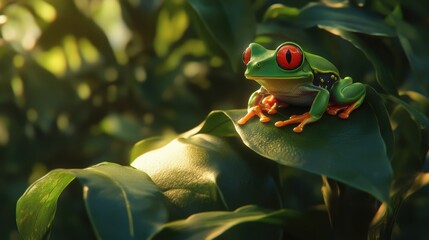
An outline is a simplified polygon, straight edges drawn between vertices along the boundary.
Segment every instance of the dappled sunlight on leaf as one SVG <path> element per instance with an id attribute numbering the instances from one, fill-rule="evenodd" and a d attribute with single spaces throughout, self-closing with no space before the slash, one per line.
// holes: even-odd
<path id="1" fill-rule="evenodd" d="M 41 34 L 41 30 L 36 23 L 34 18 L 28 10 L 18 5 L 14 5 L 6 9 L 5 14 L 7 20 L 4 24 L 1 29 L 2 35 L 6 41 L 13 42 L 17 43 L 22 48 L 26 50 L 31 50 L 35 45 L 38 38 Z"/>
<path id="2" fill-rule="evenodd" d="M 177 6 L 169 9 L 165 8 L 160 11 L 158 18 L 158 25 L 155 40 L 154 48 L 158 55 L 162 57 L 168 54 L 171 49 L 171 45 L 180 39 L 184 33 L 188 26 L 188 17 L 185 12 L 182 6 Z"/>
<path id="3" fill-rule="evenodd" d="M 30 3 L 34 8 L 36 15 L 41 18 L 46 22 L 52 22 L 57 16 L 57 12 L 55 8 L 50 4 L 46 1 L 38 0 L 31 0 Z"/>
<path id="4" fill-rule="evenodd" d="M 63 48 L 59 47 L 55 47 L 45 52 L 41 52 L 38 54 L 36 54 L 36 59 L 41 65 L 54 74 L 59 77 L 61 77 L 65 75 L 67 70 L 67 63 L 65 53 Z"/>
<path id="5" fill-rule="evenodd" d="M 84 38 L 78 40 L 80 48 L 82 49 L 82 56 L 86 62 L 86 63 L 93 64 L 97 63 L 100 59 L 100 54 L 94 46 L 88 39 Z"/>
<path id="6" fill-rule="evenodd" d="M 69 72 L 77 72 L 82 70 L 82 68 L 86 68 L 90 67 L 86 64 L 94 64 L 98 62 L 100 57 L 98 52 L 94 46 L 85 38 L 80 39 L 76 39 L 74 35 L 67 35 L 62 41 L 62 46 L 57 46 L 45 51 L 41 50 L 35 51 L 35 58 L 39 64 L 54 74 L 58 77 L 63 77 Z"/>
<path id="7" fill-rule="evenodd" d="M 118 137 L 124 140 L 131 141 L 136 141 L 141 138 L 141 130 L 139 125 L 134 119 L 124 116 L 116 114 L 110 114 L 104 118 L 101 122 L 101 128 L 105 133 L 113 135 Z"/>
<path id="8" fill-rule="evenodd" d="M 124 64 L 128 61 L 128 57 L 125 52 L 126 47 L 131 37 L 131 33 L 125 24 L 123 20 L 119 3 L 117 0 L 112 0 L 108 1 L 100 1 L 100 5 L 96 10 L 91 12 L 90 16 L 94 18 L 95 22 L 101 27 L 109 40 L 110 44 L 114 51 L 118 62 Z"/>

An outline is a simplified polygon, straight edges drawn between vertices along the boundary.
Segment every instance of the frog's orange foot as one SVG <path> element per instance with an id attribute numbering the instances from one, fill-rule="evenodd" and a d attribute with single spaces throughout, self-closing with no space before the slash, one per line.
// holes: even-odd
<path id="1" fill-rule="evenodd" d="M 347 109 L 348 105 L 329 105 L 326 110 L 327 113 L 334 116 L 338 114 L 339 112 L 344 110 Z"/>
<path id="2" fill-rule="evenodd" d="M 275 123 L 275 126 L 278 127 L 283 127 L 291 124 L 298 123 L 300 124 L 294 128 L 293 127 L 293 131 L 297 133 L 301 133 L 302 132 L 304 127 L 306 124 L 311 122 L 310 120 L 314 119 L 312 115 L 308 112 L 301 115 L 295 115 L 291 116 L 288 120 L 283 121 L 279 121 Z"/>
<path id="3" fill-rule="evenodd" d="M 347 119 L 350 115 L 353 110 L 357 108 L 358 102 L 354 102 L 354 103 L 346 105 L 329 105 L 326 111 L 328 114 L 333 115 L 337 115 L 338 113 L 338 117 L 342 119 Z M 341 113 L 338 112 L 342 111 L 341 112 Z"/>
<path id="4" fill-rule="evenodd" d="M 276 108 L 280 107 L 284 107 L 285 105 L 285 104 L 277 100 L 273 95 L 268 95 L 270 96 L 265 97 L 262 101 L 263 110 L 267 112 L 267 113 L 271 115 L 277 113 L 277 112 Z"/>
<path id="5" fill-rule="evenodd" d="M 269 122 L 270 120 L 270 118 L 264 115 L 260 106 L 254 106 L 248 110 L 248 112 L 245 116 L 238 120 L 238 122 L 236 122 L 240 125 L 243 125 L 247 123 L 251 118 L 255 116 L 255 115 L 259 117 L 259 121 L 262 122 Z"/>

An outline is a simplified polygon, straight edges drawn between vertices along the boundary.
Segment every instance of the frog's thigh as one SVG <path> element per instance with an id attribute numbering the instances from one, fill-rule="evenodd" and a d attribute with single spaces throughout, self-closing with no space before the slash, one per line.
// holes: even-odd
<path id="1" fill-rule="evenodd" d="M 344 79 L 340 79 L 337 83 L 335 83 L 331 91 L 333 96 L 336 103 L 341 104 L 346 104 L 350 103 L 355 102 L 363 98 L 365 94 L 365 86 L 361 83 L 353 83 L 351 78 L 349 77 L 345 77 Z"/>
<path id="2" fill-rule="evenodd" d="M 312 120 L 316 120 L 318 119 L 322 116 L 326 109 L 329 103 L 330 93 L 325 89 L 320 89 L 315 98 L 312 104 L 310 111 L 309 111 L 311 115 L 312 115 L 314 119 Z"/>

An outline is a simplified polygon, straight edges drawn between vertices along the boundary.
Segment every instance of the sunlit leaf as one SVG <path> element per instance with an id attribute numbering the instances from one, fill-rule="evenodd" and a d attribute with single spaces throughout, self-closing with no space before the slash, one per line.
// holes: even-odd
<path id="1" fill-rule="evenodd" d="M 392 173 L 386 151 L 386 147 L 380 132 L 377 119 L 373 111 L 367 104 L 363 104 L 359 109 L 352 113 L 349 119 L 343 121 L 337 117 L 327 115 L 323 116 L 321 120 L 306 127 L 303 133 L 297 134 L 292 131 L 292 127 L 276 128 L 273 123 L 277 121 L 287 119 L 291 115 L 305 112 L 309 109 L 294 107 L 287 107 L 278 114 L 272 116 L 271 123 L 261 123 L 255 118 L 243 126 L 238 125 L 237 121 L 246 114 L 246 110 L 217 111 L 210 114 L 207 120 L 213 126 L 217 126 L 210 118 L 214 118 L 218 121 L 217 128 L 202 128 L 202 131 L 212 134 L 216 134 L 217 129 L 225 129 L 224 125 L 232 124 L 226 120 L 229 119 L 233 123 L 244 144 L 257 153 L 278 163 L 329 177 L 369 193 L 382 201 L 389 201 L 389 191 Z"/>
<path id="2" fill-rule="evenodd" d="M 292 8 L 279 4 L 272 5 L 266 12 L 264 18 L 266 20 L 276 20 L 285 21 L 291 25 L 303 28 L 308 28 L 317 26 L 333 28 L 343 30 L 349 32 L 356 32 L 379 36 L 388 36 L 392 37 L 396 35 L 394 30 L 386 24 L 382 16 L 376 14 L 359 8 L 349 7 L 334 8 L 319 4 L 311 3 L 301 9 Z"/>
<path id="3" fill-rule="evenodd" d="M 18 229 L 24 239 L 41 239 L 47 235 L 54 219 L 58 198 L 71 181 L 76 178 L 80 181 L 83 187 L 84 201 L 96 235 L 101 239 L 145 239 L 158 229 L 158 225 L 166 221 L 166 210 L 164 204 L 164 198 L 148 176 L 142 172 L 128 167 L 124 167 L 110 163 L 104 163 L 84 169 L 55 169 L 31 185 L 18 201 L 16 209 L 16 216 Z"/>
<path id="4" fill-rule="evenodd" d="M 53 171 L 30 186 L 20 199 L 17 201 L 16 214 L 17 226 L 20 233 L 25 239 L 43 239 L 48 233 L 52 225 L 57 205 L 58 198 L 63 191 L 75 177 L 69 174 L 57 171 Z"/>
<path id="5" fill-rule="evenodd" d="M 133 147 L 130 154 L 130 162 L 133 162 L 136 158 L 145 153 L 150 151 L 161 147 L 171 141 L 171 139 L 166 137 L 153 137 L 145 139 L 144 139 L 136 143 Z"/>
<path id="6" fill-rule="evenodd" d="M 213 239 L 219 237 L 225 237 L 224 234 L 228 237 L 228 231 L 240 225 L 246 225 L 246 223 L 255 223 L 248 228 L 241 229 L 240 236 L 236 236 L 244 239 L 249 238 L 257 239 L 259 237 L 275 237 L 267 235 L 270 233 L 265 231 L 264 234 L 258 233 L 256 229 L 261 230 L 257 227 L 262 224 L 276 226 L 281 228 L 289 222 L 297 218 L 300 214 L 294 211 L 284 209 L 275 211 L 263 209 L 255 206 L 244 206 L 232 212 L 224 211 L 218 211 L 198 213 L 191 216 L 187 219 L 173 222 L 163 225 L 162 229 L 154 237 L 154 239 Z"/>
<path id="7" fill-rule="evenodd" d="M 262 207 L 275 209 L 280 207 L 280 198 L 274 178 L 274 170 L 272 166 L 272 162 L 252 156 L 250 151 L 240 144 L 232 145 L 236 139 L 227 139 L 205 134 L 197 134 L 186 137 L 181 136 L 160 148 L 145 153 L 136 159 L 131 165 L 147 173 L 161 189 L 171 202 L 170 211 L 172 219 L 185 218 L 192 214 L 199 212 L 217 210 L 232 210 L 247 204 L 255 204 Z M 241 146 L 242 149 L 236 148 Z"/>

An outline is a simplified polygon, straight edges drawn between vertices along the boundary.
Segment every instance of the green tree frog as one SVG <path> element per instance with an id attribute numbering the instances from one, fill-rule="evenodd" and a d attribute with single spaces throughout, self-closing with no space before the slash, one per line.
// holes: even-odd
<path id="1" fill-rule="evenodd" d="M 303 132 L 304 125 L 317 121 L 321 118 L 325 111 L 331 115 L 337 115 L 343 119 L 347 119 L 352 111 L 359 107 L 362 103 L 365 97 L 366 92 L 365 87 L 362 83 L 353 83 L 351 77 L 340 78 L 337 68 L 330 62 L 324 58 L 307 52 L 304 52 L 300 46 L 292 42 L 285 42 L 279 46 L 276 50 L 269 50 L 260 45 L 252 42 L 243 54 L 243 60 L 246 66 L 245 77 L 250 80 L 254 80 L 261 85 L 260 89 L 254 92 L 249 99 L 247 114 L 237 122 L 241 125 L 249 121 L 255 115 L 259 117 L 260 122 L 268 122 L 271 120 L 263 113 L 276 114 L 278 108 L 289 104 L 294 105 L 311 106 L 309 111 L 301 115 L 293 115 L 287 120 L 275 122 L 275 126 L 280 127 L 292 124 L 299 124 L 292 130 L 297 133 Z"/>

